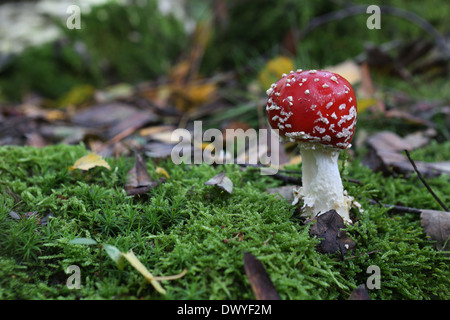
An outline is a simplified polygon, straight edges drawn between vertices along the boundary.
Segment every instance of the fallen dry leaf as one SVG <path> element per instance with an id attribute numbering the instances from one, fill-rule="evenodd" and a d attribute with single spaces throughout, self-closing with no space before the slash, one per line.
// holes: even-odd
<path id="1" fill-rule="evenodd" d="M 335 210 L 330 210 L 314 218 L 314 223 L 310 229 L 310 235 L 319 238 L 324 239 L 317 245 L 317 250 L 322 253 L 333 253 L 340 251 L 342 259 L 348 251 L 356 247 L 356 243 L 346 234 L 345 229 L 346 227 L 342 218 Z"/>
<path id="2" fill-rule="evenodd" d="M 109 170 L 111 169 L 108 163 L 102 158 L 98 155 L 93 153 L 89 153 L 89 154 L 85 156 L 78 159 L 74 164 L 74 165 L 69 167 L 69 170 L 72 171 L 76 169 L 84 170 L 88 170 L 95 167 L 104 167 L 108 169 Z"/>
<path id="3" fill-rule="evenodd" d="M 131 265 L 147 279 L 158 292 L 164 295 L 166 294 L 166 290 L 162 287 L 159 281 L 170 280 L 174 280 L 178 279 L 182 277 L 188 272 L 185 268 L 180 274 L 167 276 L 158 276 L 156 277 L 152 275 L 144 265 L 136 256 L 132 250 L 131 250 L 126 253 L 120 251 L 120 253 Z"/>
<path id="4" fill-rule="evenodd" d="M 346 79 L 353 85 L 361 81 L 362 73 L 361 75 L 361 70 L 359 66 L 355 61 L 351 60 L 347 60 L 337 65 L 325 67 L 325 70 L 335 73 L 339 74 L 340 75 Z"/>
<path id="5" fill-rule="evenodd" d="M 353 290 L 348 299 L 349 300 L 371 300 L 369 293 L 365 285 L 363 284 Z"/>
<path id="6" fill-rule="evenodd" d="M 128 172 L 126 177 L 126 181 L 125 188 L 127 195 L 138 195 L 147 193 L 151 189 L 159 185 L 165 179 L 154 180 L 151 178 L 142 155 L 137 152 L 135 154 L 135 162 L 132 168 Z"/>
<path id="7" fill-rule="evenodd" d="M 413 166 L 405 155 L 404 150 L 412 150 L 428 142 L 434 131 L 428 131 L 412 134 L 403 138 L 392 132 L 387 131 L 383 131 L 373 135 L 366 140 L 369 147 L 369 151 L 363 160 L 363 164 L 367 166 L 376 172 L 381 171 L 387 173 L 397 172 L 400 173 L 410 173 L 414 171 Z M 440 173 L 450 174 L 450 161 L 438 162 L 431 163 L 419 161 L 415 161 L 416 166 L 423 176 L 434 176 L 442 174 Z"/>
<path id="8" fill-rule="evenodd" d="M 132 250 L 128 251 L 130 252 L 124 253 L 122 252 L 123 257 L 128 260 L 129 263 L 147 279 L 158 292 L 164 295 L 165 295 L 166 291 L 162 287 L 160 284 L 147 269 L 141 262 L 134 254 Z"/>
<path id="9" fill-rule="evenodd" d="M 233 190 L 233 184 L 231 180 L 227 176 L 226 178 L 225 172 L 221 172 L 203 184 L 208 185 L 215 185 L 221 189 L 231 194 Z"/>
<path id="10" fill-rule="evenodd" d="M 253 292 L 257 300 L 280 300 L 280 297 L 269 276 L 262 263 L 253 255 L 251 253 L 245 252 L 244 255 L 244 267 L 246 274 L 251 286 Z"/>
<path id="11" fill-rule="evenodd" d="M 165 176 L 168 179 L 170 179 L 170 176 L 164 168 L 160 167 L 156 167 L 155 171 L 157 174 Z"/>
<path id="12" fill-rule="evenodd" d="M 421 224 L 424 229 L 426 233 L 432 240 L 436 241 L 436 246 L 438 250 L 450 250 L 450 212 L 431 210 L 427 210 L 423 209 L 421 212 Z"/>
<path id="13" fill-rule="evenodd" d="M 259 84 L 263 90 L 266 90 L 281 77 L 283 73 L 288 73 L 294 70 L 294 65 L 293 61 L 289 57 L 283 56 L 278 56 L 268 61 L 264 68 L 261 70 L 258 76 L 258 80 Z"/>
<path id="14" fill-rule="evenodd" d="M 174 103 L 179 110 L 184 111 L 195 109 L 204 104 L 214 101 L 216 99 L 217 87 L 216 83 L 203 82 L 205 83 L 197 82 L 192 82 L 182 86 L 177 86 L 175 85 L 171 86 L 171 98 L 173 99 Z"/>
<path id="15" fill-rule="evenodd" d="M 113 103 L 94 105 L 84 110 L 79 111 L 72 116 L 72 123 L 82 126 L 86 127 L 97 128 L 106 128 L 121 122 L 139 111 L 138 109 L 131 105 L 117 102 L 111 102 Z"/>

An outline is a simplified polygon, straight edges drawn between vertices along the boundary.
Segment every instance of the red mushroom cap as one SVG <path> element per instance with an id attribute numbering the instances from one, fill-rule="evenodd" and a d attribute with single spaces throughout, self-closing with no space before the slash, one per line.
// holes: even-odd
<path id="1" fill-rule="evenodd" d="M 293 141 L 319 144 L 330 147 L 342 149 L 349 148 L 355 131 L 357 112 L 357 103 L 355 94 L 349 82 L 338 74 L 321 70 L 312 70 L 306 71 L 298 70 L 295 72 L 291 71 L 289 75 L 285 75 L 268 89 L 267 93 L 269 97 L 266 109 L 270 125 L 274 129 L 279 129 L 280 136 L 288 138 Z"/>

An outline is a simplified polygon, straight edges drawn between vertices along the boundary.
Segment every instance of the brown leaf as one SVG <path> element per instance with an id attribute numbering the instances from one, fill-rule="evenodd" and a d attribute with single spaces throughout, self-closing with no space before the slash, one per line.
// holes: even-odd
<path id="1" fill-rule="evenodd" d="M 348 299 L 349 300 L 371 300 L 370 296 L 366 287 L 364 284 L 362 284 L 353 290 Z"/>
<path id="2" fill-rule="evenodd" d="M 132 134 L 137 130 L 141 128 L 150 122 L 157 121 L 157 116 L 153 112 L 149 111 L 137 111 L 137 112 L 116 124 L 110 127 L 108 131 L 108 136 L 110 139 L 110 141 L 118 141 Z"/>
<path id="3" fill-rule="evenodd" d="M 369 151 L 362 162 L 375 171 L 382 171 L 386 173 L 396 172 L 405 174 L 413 172 L 414 168 L 404 153 L 404 149 L 409 151 L 421 146 L 429 141 L 429 136 L 434 134 L 432 131 L 426 131 L 421 134 L 417 133 L 403 138 L 392 132 L 386 131 L 382 131 L 370 137 L 367 141 L 369 147 Z M 423 176 L 434 176 L 442 174 L 440 173 L 450 174 L 450 162 L 436 162 L 432 163 L 415 161 L 416 166 Z M 418 137 L 421 137 L 420 142 Z"/>
<path id="4" fill-rule="evenodd" d="M 247 277 L 248 278 L 253 292 L 257 300 L 280 300 L 280 297 L 277 292 L 269 276 L 262 263 L 254 256 L 250 253 L 246 252 L 244 254 L 244 267 Z"/>
<path id="5" fill-rule="evenodd" d="M 208 185 L 215 185 L 221 189 L 231 194 L 233 190 L 233 185 L 232 180 L 225 176 L 225 171 L 224 171 L 215 176 L 203 184 Z"/>
<path id="6" fill-rule="evenodd" d="M 113 103 L 104 104 L 96 105 L 90 107 L 84 110 L 77 112 L 72 118 L 73 123 L 84 127 L 99 128 L 106 128 L 121 122 L 134 114 L 140 110 L 130 105 L 122 103 L 113 102 Z"/>
<path id="7" fill-rule="evenodd" d="M 430 210 L 423 209 L 421 213 L 421 224 L 424 229 L 426 233 L 432 240 L 436 241 L 436 245 L 437 249 L 442 250 L 450 250 L 450 212 Z"/>
<path id="8" fill-rule="evenodd" d="M 125 186 L 125 190 L 127 191 L 127 195 L 135 195 L 144 194 L 148 192 L 151 188 L 155 187 L 165 180 L 162 178 L 155 181 L 151 178 L 147 170 L 145 162 L 142 156 L 137 152 L 135 154 L 135 163 L 133 167 L 128 171 L 127 176 L 127 180 Z"/>
<path id="9" fill-rule="evenodd" d="M 317 246 L 317 250 L 322 253 L 334 253 L 340 250 L 342 260 L 346 252 L 356 247 L 356 243 L 348 236 L 344 230 L 346 227 L 342 218 L 335 210 L 330 210 L 320 215 L 315 218 L 316 222 L 310 227 L 310 235 L 319 238 L 324 238 Z"/>

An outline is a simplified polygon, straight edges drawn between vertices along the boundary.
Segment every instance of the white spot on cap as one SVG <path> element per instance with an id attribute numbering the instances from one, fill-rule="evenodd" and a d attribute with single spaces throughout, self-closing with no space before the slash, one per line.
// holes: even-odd
<path id="1" fill-rule="evenodd" d="M 345 122 L 349 121 L 353 119 L 356 119 L 356 108 L 353 106 L 352 106 L 349 111 L 349 114 L 341 117 L 341 118 L 338 123 L 339 128 L 344 122 Z"/>
<path id="2" fill-rule="evenodd" d="M 338 83 L 336 76 L 334 76 L 330 77 L 331 80 L 337 83 Z"/>
<path id="3" fill-rule="evenodd" d="M 329 124 L 329 120 L 325 117 L 323 115 L 320 110 L 319 112 L 318 110 L 317 115 L 320 117 L 314 121 L 314 123 L 319 122 L 323 122 L 325 124 Z"/>
<path id="4" fill-rule="evenodd" d="M 309 72 L 310 74 L 314 74 L 318 71 L 316 70 L 312 69 L 314 70 L 310 70 Z"/>
<path id="5" fill-rule="evenodd" d="M 307 95 L 311 94 L 310 93 L 310 91 L 309 90 L 305 90 L 304 94 L 305 93 Z"/>
<path id="6" fill-rule="evenodd" d="M 329 88 L 330 87 L 326 84 L 322 84 L 324 85 L 321 87 L 325 88 Z"/>
<path id="7" fill-rule="evenodd" d="M 313 133 L 316 131 L 322 134 L 326 131 L 326 129 L 318 126 L 315 126 L 313 129 Z"/>
<path id="8" fill-rule="evenodd" d="M 328 109 L 333 105 L 333 102 L 329 102 L 326 106 L 327 110 Z"/>
<path id="9" fill-rule="evenodd" d="M 333 133 L 337 131 L 335 129 L 334 131 L 335 124 L 331 124 L 329 127 L 329 131 L 330 129 Z"/>
<path id="10" fill-rule="evenodd" d="M 346 108 L 346 104 L 342 104 L 339 106 L 339 110 L 344 110 Z"/>
<path id="11" fill-rule="evenodd" d="M 352 132 L 351 130 L 347 128 L 343 128 L 342 131 L 337 133 L 336 136 L 338 138 L 346 137 L 349 138 L 351 136 Z"/>
<path id="12" fill-rule="evenodd" d="M 334 119 L 337 119 L 337 117 L 334 111 L 333 114 L 330 116 Z"/>
<path id="13" fill-rule="evenodd" d="M 277 104 L 273 103 L 269 104 L 267 104 L 266 109 L 266 111 L 275 110 L 279 110 L 281 109 Z"/>
<path id="14" fill-rule="evenodd" d="M 346 94 L 349 93 L 350 89 L 345 85 L 344 86 L 345 92 Z"/>
<path id="15" fill-rule="evenodd" d="M 315 78 L 314 81 L 317 82 L 319 81 L 319 78 Z"/>
<path id="16" fill-rule="evenodd" d="M 295 70 L 298 72 L 302 72 L 304 70 L 300 69 Z"/>

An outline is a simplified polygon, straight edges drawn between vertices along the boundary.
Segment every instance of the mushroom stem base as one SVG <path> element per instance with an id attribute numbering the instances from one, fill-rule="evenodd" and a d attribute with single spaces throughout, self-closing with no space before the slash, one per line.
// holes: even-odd
<path id="1" fill-rule="evenodd" d="M 343 220 L 351 223 L 349 216 L 349 212 L 352 202 L 352 198 L 345 195 L 341 179 L 337 161 L 339 156 L 339 151 L 328 148 L 319 148 L 315 149 L 309 148 L 301 148 L 302 162 L 302 189 L 297 191 L 303 199 L 303 207 L 304 215 L 311 217 L 324 213 L 332 209 L 336 210 Z"/>

